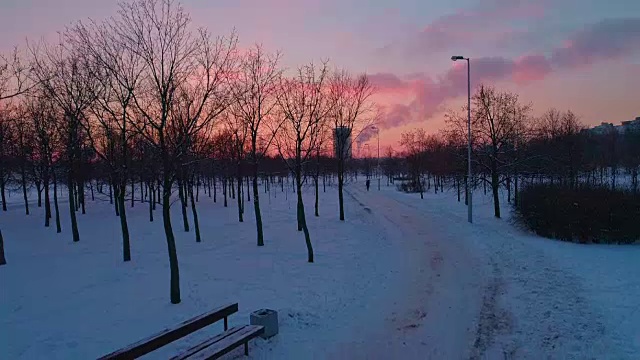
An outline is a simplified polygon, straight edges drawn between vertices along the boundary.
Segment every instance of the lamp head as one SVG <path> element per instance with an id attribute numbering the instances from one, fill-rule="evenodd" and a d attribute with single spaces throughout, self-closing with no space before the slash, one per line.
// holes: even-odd
<path id="1" fill-rule="evenodd" d="M 453 61 L 462 60 L 465 58 L 462 56 L 452 56 L 451 59 Z"/>

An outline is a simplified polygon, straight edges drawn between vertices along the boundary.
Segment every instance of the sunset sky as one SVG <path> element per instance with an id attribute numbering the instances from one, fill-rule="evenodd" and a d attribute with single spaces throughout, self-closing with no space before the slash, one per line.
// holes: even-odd
<path id="1" fill-rule="evenodd" d="M 537 114 L 551 107 L 574 110 L 588 126 L 605 121 L 617 123 L 640 116 L 640 0 L 429 0 L 298 0 L 184 0 L 183 4 L 191 14 L 195 24 L 206 27 L 215 34 L 226 34 L 235 26 L 243 47 L 259 41 L 269 49 L 283 51 L 285 67 L 294 67 L 312 60 L 328 58 L 336 65 L 354 72 L 367 72 L 379 91 L 375 101 L 387 107 L 388 114 L 382 121 L 381 145 L 397 145 L 401 131 L 418 126 L 434 132 L 443 127 L 443 109 L 460 107 L 466 100 L 466 69 L 463 63 L 451 63 L 451 55 L 471 56 L 472 86 L 484 82 L 517 92 L 523 101 L 532 103 Z M 116 1 L 98 0 L 0 0 L 0 51 L 5 51 L 16 45 L 24 46 L 26 38 L 37 40 L 42 36 L 55 39 L 55 33 L 71 22 L 89 17 L 98 20 L 115 13 L 117 6 Z"/>

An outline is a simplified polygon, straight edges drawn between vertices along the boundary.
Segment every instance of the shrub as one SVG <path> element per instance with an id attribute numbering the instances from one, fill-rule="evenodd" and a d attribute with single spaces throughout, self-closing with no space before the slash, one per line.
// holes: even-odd
<path id="1" fill-rule="evenodd" d="M 583 187 L 572 188 L 567 185 L 535 184 L 526 187 L 519 193 L 519 203 L 516 209 L 517 221 L 541 236 L 575 242 L 586 243 L 590 242 L 599 243 L 633 243 L 640 239 L 640 194 L 635 194 L 628 192 L 600 187 Z"/>
<path id="2" fill-rule="evenodd" d="M 410 180 L 408 181 L 403 181 L 396 185 L 396 188 L 400 191 L 407 193 L 416 193 L 420 192 L 420 189 L 418 181 L 414 180 Z"/>

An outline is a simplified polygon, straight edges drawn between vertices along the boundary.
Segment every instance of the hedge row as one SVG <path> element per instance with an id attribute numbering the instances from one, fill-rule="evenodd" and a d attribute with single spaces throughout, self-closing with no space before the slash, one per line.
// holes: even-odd
<path id="1" fill-rule="evenodd" d="M 532 184 L 521 190 L 516 211 L 518 221 L 541 236 L 575 242 L 586 243 L 633 243 L 640 240 L 640 194 L 635 194 L 628 192 L 599 187 L 583 187 L 572 188 L 566 185 Z"/>

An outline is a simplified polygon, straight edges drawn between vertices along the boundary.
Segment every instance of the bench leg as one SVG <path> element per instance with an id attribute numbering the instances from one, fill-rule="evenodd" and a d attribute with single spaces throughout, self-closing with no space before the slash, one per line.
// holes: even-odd
<path id="1" fill-rule="evenodd" d="M 246 356 L 248 356 L 248 342 L 245 342 L 244 345 L 244 351 Z"/>
<path id="2" fill-rule="evenodd" d="M 228 330 L 228 322 L 227 317 L 224 317 L 224 329 L 225 331 Z"/>

